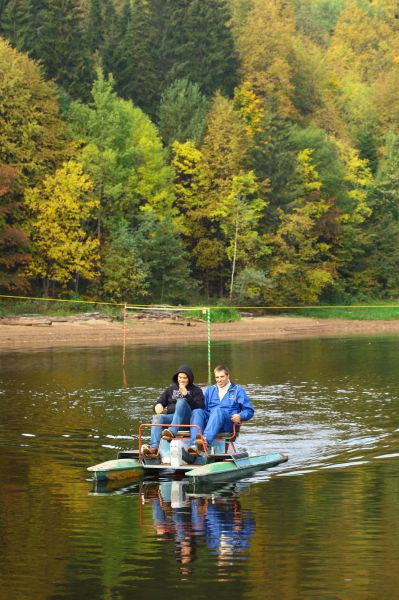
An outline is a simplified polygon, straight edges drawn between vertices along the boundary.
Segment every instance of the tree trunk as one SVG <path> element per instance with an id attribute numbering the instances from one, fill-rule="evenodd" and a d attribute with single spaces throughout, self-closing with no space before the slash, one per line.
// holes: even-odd
<path id="1" fill-rule="evenodd" d="M 75 273 L 75 293 L 78 294 L 79 290 L 79 282 L 80 280 L 79 273 Z"/>
<path id="2" fill-rule="evenodd" d="M 48 298 L 49 296 L 49 290 L 50 282 L 48 278 L 44 278 L 43 281 L 43 293 L 44 297 Z"/>
<path id="3" fill-rule="evenodd" d="M 160 304 L 164 303 L 163 302 L 164 288 L 164 275 L 162 275 L 162 279 L 161 292 Z"/>
<path id="4" fill-rule="evenodd" d="M 101 235 L 101 231 L 102 211 L 103 189 L 103 185 L 101 180 L 99 188 L 99 207 L 98 211 L 97 228 L 97 236 L 99 241 L 100 241 Z"/>
<path id="5" fill-rule="evenodd" d="M 234 282 L 236 263 L 237 248 L 238 232 L 238 210 L 237 212 L 236 218 L 235 233 L 234 243 L 233 260 L 232 265 L 231 280 L 229 297 L 230 305 L 232 302 L 233 288 Z"/>

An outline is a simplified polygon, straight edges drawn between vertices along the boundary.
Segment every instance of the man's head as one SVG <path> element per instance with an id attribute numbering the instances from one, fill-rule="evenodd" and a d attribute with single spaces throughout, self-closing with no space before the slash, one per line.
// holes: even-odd
<path id="1" fill-rule="evenodd" d="M 179 372 L 177 376 L 177 381 L 178 385 L 188 386 L 190 382 L 189 378 L 187 374 L 182 372 Z"/>
<path id="2" fill-rule="evenodd" d="M 180 365 L 172 377 L 172 381 L 178 385 L 183 384 L 187 386 L 193 383 L 194 379 L 194 375 L 191 369 L 188 365 Z"/>
<path id="3" fill-rule="evenodd" d="M 223 365 L 218 365 L 214 370 L 214 374 L 216 382 L 218 386 L 219 387 L 223 387 L 227 385 L 229 381 L 229 372 L 228 368 Z"/>

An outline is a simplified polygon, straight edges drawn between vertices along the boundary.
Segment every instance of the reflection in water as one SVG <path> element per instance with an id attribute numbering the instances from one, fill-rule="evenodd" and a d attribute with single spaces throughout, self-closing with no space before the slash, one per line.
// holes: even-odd
<path id="1" fill-rule="evenodd" d="M 151 504 L 153 525 L 158 536 L 165 539 L 174 539 L 176 559 L 180 565 L 181 575 L 188 575 L 191 571 L 196 556 L 198 537 L 204 537 L 211 553 L 217 555 L 217 565 L 220 578 L 226 577 L 224 570 L 232 564 L 248 546 L 255 529 L 255 520 L 252 512 L 248 510 L 242 511 L 238 495 L 234 493 L 234 488 L 211 494 L 190 494 L 187 490 L 189 485 L 183 481 L 164 481 L 160 483 L 143 483 L 140 492 L 140 497 L 143 504 L 147 503 Z"/>
<path id="2" fill-rule="evenodd" d="M 15 600 L 84 600 L 88 598 L 130 600 L 134 597 L 159 600 L 167 589 L 195 600 L 217 596 L 218 600 L 277 600 L 374 600 L 395 598 L 399 587 L 399 479 L 398 474 L 399 338 L 374 338 L 214 345 L 214 360 L 231 366 L 236 380 L 247 388 L 256 408 L 255 418 L 242 429 L 237 445 L 252 452 L 285 451 L 290 461 L 233 486 L 208 495 L 192 496 L 182 485 L 140 486 L 139 482 L 121 489 L 92 490 L 85 467 L 116 457 L 117 451 L 137 446 L 138 421 L 151 418 L 152 402 L 165 386 L 165 377 L 181 362 L 188 362 L 198 374 L 199 384 L 207 381 L 206 346 L 128 349 L 124 388 L 120 366 L 120 349 L 78 350 L 0 354 L 0 589 L 3 597 Z"/>
<path id="3" fill-rule="evenodd" d="M 183 578 L 193 572 L 194 563 L 197 557 L 197 550 L 205 544 L 211 555 L 216 556 L 217 580 L 222 582 L 228 575 L 228 570 L 237 561 L 249 558 L 246 554 L 255 531 L 255 517 L 253 511 L 242 508 L 240 498 L 243 493 L 250 491 L 250 484 L 241 482 L 225 485 L 212 492 L 204 493 L 191 492 L 192 487 L 187 479 L 179 480 L 145 480 L 137 483 L 137 479 L 123 485 L 121 481 L 109 482 L 93 482 L 92 494 L 99 496 L 115 493 L 127 497 L 133 497 L 139 501 L 140 527 L 144 534 L 155 531 L 159 540 L 173 542 L 175 557 Z"/>

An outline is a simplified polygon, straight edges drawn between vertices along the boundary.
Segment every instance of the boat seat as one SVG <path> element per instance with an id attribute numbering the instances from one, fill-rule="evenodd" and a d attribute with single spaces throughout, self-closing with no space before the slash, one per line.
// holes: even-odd
<path id="1" fill-rule="evenodd" d="M 235 434 L 232 438 L 232 432 L 221 432 L 217 434 L 216 439 L 223 440 L 223 439 L 227 439 L 232 441 L 236 440 L 239 434 L 240 429 L 240 425 L 237 425 L 235 429 Z M 178 437 L 190 437 L 190 430 L 188 429 L 179 429 L 178 432 Z"/>
<path id="2" fill-rule="evenodd" d="M 117 457 L 117 459 L 126 459 L 126 458 L 130 459 L 139 458 L 139 451 L 137 450 L 131 450 L 129 451 L 122 451 L 118 452 Z"/>
<path id="3" fill-rule="evenodd" d="M 217 462 L 229 460 L 233 460 L 245 458 L 248 458 L 249 455 L 248 452 L 240 452 L 240 453 L 210 454 L 209 459 L 215 461 L 213 462 Z"/>
<path id="4" fill-rule="evenodd" d="M 188 429 L 179 429 L 178 432 L 178 437 L 190 437 L 190 430 Z"/>

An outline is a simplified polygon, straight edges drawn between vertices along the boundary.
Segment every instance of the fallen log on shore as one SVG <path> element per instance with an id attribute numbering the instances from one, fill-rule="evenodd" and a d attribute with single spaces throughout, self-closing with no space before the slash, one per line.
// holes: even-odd
<path id="1" fill-rule="evenodd" d="M 45 317 L 28 317 L 22 316 L 20 317 L 0 317 L 0 324 L 8 325 L 31 326 L 52 326 L 52 319 Z"/>

